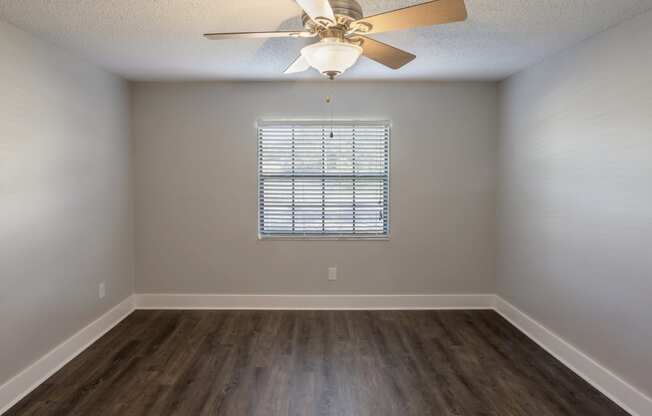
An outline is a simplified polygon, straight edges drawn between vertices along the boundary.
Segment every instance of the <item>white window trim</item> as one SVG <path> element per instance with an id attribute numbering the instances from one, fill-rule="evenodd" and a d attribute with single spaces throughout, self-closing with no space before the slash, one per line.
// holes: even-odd
<path id="1" fill-rule="evenodd" d="M 381 119 L 377 120 L 373 119 L 365 120 L 338 119 L 330 120 L 306 119 L 280 119 L 261 119 L 256 122 L 256 170 L 257 174 L 256 187 L 256 217 L 257 241 L 380 241 L 389 241 L 391 236 L 391 191 L 392 187 L 391 172 L 392 124 L 391 120 Z M 317 125 L 321 126 L 331 124 L 347 125 L 375 125 L 382 124 L 386 125 L 389 133 L 388 146 L 388 153 L 387 176 L 388 185 L 387 196 L 387 230 L 386 234 L 377 236 L 335 235 L 312 234 L 278 235 L 262 235 L 260 227 L 260 199 L 259 195 L 260 179 L 260 153 L 258 148 L 259 144 L 259 128 L 267 126 L 272 126 L 285 123 L 289 123 L 306 126 Z"/>

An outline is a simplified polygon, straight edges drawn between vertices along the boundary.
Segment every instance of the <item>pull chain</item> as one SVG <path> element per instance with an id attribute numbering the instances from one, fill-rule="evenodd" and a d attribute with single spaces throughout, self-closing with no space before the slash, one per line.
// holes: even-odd
<path id="1" fill-rule="evenodd" d="M 333 98 L 334 92 L 333 94 L 334 88 L 334 84 L 331 84 L 331 86 L 330 90 L 331 94 L 330 95 L 326 97 L 326 102 L 330 107 L 330 138 L 334 138 L 333 127 L 334 123 L 333 118 Z"/>

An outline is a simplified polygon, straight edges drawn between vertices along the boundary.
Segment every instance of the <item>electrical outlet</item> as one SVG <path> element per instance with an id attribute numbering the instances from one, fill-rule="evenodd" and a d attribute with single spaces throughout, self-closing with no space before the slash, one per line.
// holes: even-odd
<path id="1" fill-rule="evenodd" d="M 331 281 L 336 281 L 337 279 L 337 267 L 329 267 L 328 270 L 328 280 Z"/>
<path id="2" fill-rule="evenodd" d="M 102 299 L 105 297 L 106 293 L 106 289 L 105 282 L 101 282 L 99 285 L 99 298 Z"/>

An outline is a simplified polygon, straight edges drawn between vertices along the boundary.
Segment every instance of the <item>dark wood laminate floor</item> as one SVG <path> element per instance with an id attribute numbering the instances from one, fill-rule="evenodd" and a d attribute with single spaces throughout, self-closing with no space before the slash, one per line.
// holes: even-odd
<path id="1" fill-rule="evenodd" d="M 532 342 L 493 311 L 180 311 L 136 311 L 9 411 L 6 416 L 27 415 L 301 415 L 444 415 L 619 416 L 627 414 Z"/>

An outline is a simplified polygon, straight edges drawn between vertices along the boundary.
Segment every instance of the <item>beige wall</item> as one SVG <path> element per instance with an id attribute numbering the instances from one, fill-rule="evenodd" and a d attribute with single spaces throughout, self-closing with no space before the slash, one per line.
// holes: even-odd
<path id="1" fill-rule="evenodd" d="M 498 279 L 499 294 L 646 392 L 652 395 L 652 47 L 652 12 L 621 25 L 513 77 L 502 85 L 502 119 L 500 217 L 500 257 Z"/>
<path id="2" fill-rule="evenodd" d="M 129 174 L 128 88 L 124 82 L 81 61 L 76 57 L 32 37 L 7 24 L 0 22 L 0 218 L 0 385 L 5 381 L 132 293 L 133 287 L 132 237 Z M 98 297 L 98 283 L 106 281 L 107 295 L 101 301 Z"/>
<path id="3" fill-rule="evenodd" d="M 391 151 L 391 237 L 389 241 L 257 241 L 256 164 L 256 120 L 260 118 L 324 118 L 329 114 L 323 98 L 331 91 L 328 83 L 143 83 L 132 86 L 132 114 L 135 151 L 137 210 L 137 293 L 340 293 L 363 294 L 404 293 L 491 293 L 494 289 L 495 162 L 497 134 L 497 93 L 495 83 L 335 83 L 335 117 L 390 119 L 393 124 Z M 339 281 L 327 282 L 327 267 L 338 266 Z"/>

